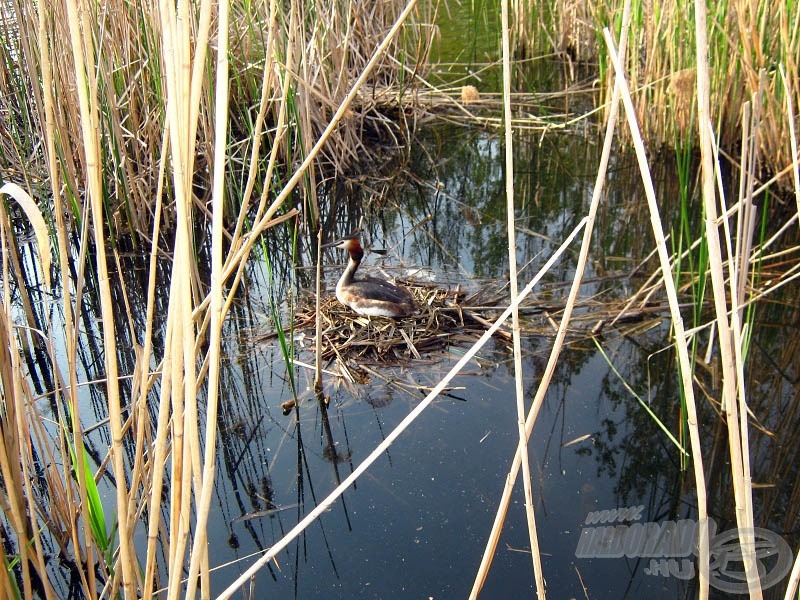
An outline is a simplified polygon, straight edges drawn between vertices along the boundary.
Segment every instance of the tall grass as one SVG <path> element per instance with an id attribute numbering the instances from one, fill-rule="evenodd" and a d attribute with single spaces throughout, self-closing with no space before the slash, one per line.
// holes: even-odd
<path id="1" fill-rule="evenodd" d="M 29 290 L 15 254 L 14 232 L 4 204 L 0 212 L 3 282 L 16 282 L 19 303 L 5 283 L 0 326 L 0 381 L 4 393 L 0 423 L 0 465 L 5 491 L 0 500 L 13 538 L 3 540 L 17 552 L 0 584 L 5 596 L 58 598 L 65 585 L 46 560 L 44 536 L 72 568 L 85 597 L 165 595 L 211 595 L 211 569 L 206 528 L 214 483 L 221 325 L 242 279 L 250 251 L 266 230 L 301 214 L 314 229 L 318 226 L 317 186 L 327 178 L 349 172 L 369 151 L 364 132 L 398 131 L 384 111 L 398 111 L 409 73 L 424 74 L 428 29 L 410 24 L 417 3 L 368 5 L 346 1 L 216 5 L 210 2 L 86 3 L 70 0 L 64 4 L 15 3 L 15 28 L 4 20 L 1 78 L 8 102 L 0 124 L 5 176 L 18 175 L 40 204 L 15 196 L 30 221 L 36 221 L 36 244 L 43 257 L 51 244 L 57 248 L 58 299 L 50 297 L 48 261 L 40 258 L 42 289 Z M 586 230 L 569 299 L 544 375 L 526 417 L 520 402 L 517 427 L 520 439 L 496 522 L 499 531 L 519 467 L 526 471 L 525 448 L 555 369 L 586 263 L 612 145 L 618 106 L 622 101 L 640 162 L 659 264 L 659 285 L 667 289 L 687 414 L 700 517 L 706 514 L 703 468 L 688 344 L 672 276 L 676 258 L 670 257 L 647 166 L 643 139 L 693 139 L 687 127 L 697 127 L 703 155 L 704 245 L 695 264 L 699 298 L 704 295 L 707 259 L 715 307 L 716 338 L 724 358 L 724 398 L 740 525 L 752 524 L 744 371 L 742 308 L 754 300 L 745 294 L 752 261 L 747 206 L 757 194 L 753 180 L 733 212 L 715 189 L 719 154 L 711 131 L 736 131 L 742 97 L 761 103 L 760 143 L 752 145 L 746 172 L 754 174 L 762 160 L 775 160 L 776 170 L 797 157 L 796 140 L 778 139 L 797 102 L 797 78 L 783 77 L 781 92 L 766 57 L 771 55 L 790 74 L 796 74 L 798 16 L 787 9 L 757 12 L 740 3 L 715 5 L 709 26 L 669 7 L 631 3 L 620 26 L 629 46 L 645 50 L 616 56 L 610 34 L 585 25 L 584 18 L 612 23 L 616 7 L 563 2 L 550 17 L 569 25 L 569 35 L 552 35 L 551 45 L 568 44 L 578 58 L 591 49 L 601 55 L 610 110 L 604 150 L 588 215 L 479 342 L 361 465 L 222 595 L 228 597 L 327 508 L 414 420 L 491 336 L 585 226 Z M 107 448 L 94 466 L 87 458 L 87 412 L 82 408 L 78 350 L 84 306 L 90 284 L 100 304 L 102 382 L 107 411 Z M 129 245 L 148 257 L 146 322 L 143 332 L 134 327 L 124 279 L 118 281 L 119 250 Z M 27 347 L 42 347 L 56 376 L 45 395 L 58 418 L 49 420 L 23 372 Z M 63 322 L 64 352 L 54 349 L 55 333 L 41 305 L 56 306 Z M 157 306 L 157 267 L 168 251 L 168 303 Z M 509 255 L 514 261 L 514 193 L 508 186 Z M 473 594 L 478 594 L 498 538 L 492 533 Z M 536 543 L 531 484 L 525 484 L 532 545 Z M 210 275 L 203 275 L 200 258 L 208 248 L 201 235 L 210 235 Z M 112 488 L 111 512 L 99 499 L 99 480 Z M 511 140 L 510 97 L 505 96 L 505 123 Z M 517 20 L 519 45 L 539 38 L 522 32 Z M 143 556 L 133 544 L 137 535 L 147 539 Z M 754 42 L 745 32 L 780 35 Z M 701 538 L 701 565 L 708 560 L 707 539 Z M 292 348 L 286 343 L 283 358 L 291 368 Z M 122 376 L 131 376 L 131 391 L 123 389 Z M 120 357 L 135 357 L 128 371 Z M 709 106 L 725 106 L 711 116 Z M 754 596 L 759 586 L 750 572 Z M 738 211 L 736 227 L 728 221 Z"/>
<path id="2" fill-rule="evenodd" d="M 792 159 L 789 115 L 785 109 L 788 99 L 797 107 L 800 100 L 800 84 L 797 79 L 783 83 L 779 68 L 796 75 L 800 53 L 800 9 L 796 2 L 726 0 L 709 5 L 708 34 L 709 101 L 713 111 L 711 117 L 721 147 L 732 153 L 738 146 L 742 127 L 742 106 L 757 95 L 762 106 L 761 141 L 757 149 L 758 162 L 771 172 L 780 172 Z M 697 42 L 694 11 L 677 2 L 644 2 L 638 0 L 632 5 L 631 40 L 637 51 L 627 55 L 625 64 L 637 117 L 643 135 L 652 148 L 662 145 L 671 146 L 675 139 L 685 140 L 698 149 L 701 141 L 695 124 L 696 113 L 695 94 L 698 62 L 694 49 Z M 623 1 L 590 2 L 585 0 L 558 0 L 552 18 L 526 21 L 531 30 L 527 37 L 552 40 L 554 50 L 579 61 L 597 63 L 606 84 L 599 88 L 605 103 L 609 101 L 613 83 L 606 47 L 598 33 L 606 25 L 619 32 Z"/>
<path id="3" fill-rule="evenodd" d="M 0 22 L 0 73 L 5 111 L 0 122 L 4 177 L 18 179 L 36 198 L 17 200 L 36 227 L 43 287 L 31 297 L 20 262 L 5 259 L 17 246 L 6 210 L 0 211 L 4 274 L 4 298 L 0 324 L 0 376 L 3 393 L 0 424 L 0 463 L 5 491 L 1 505 L 11 532 L 4 545 L 17 553 L 0 582 L 4 597 L 62 597 L 67 585 L 78 586 L 85 597 L 146 597 L 161 589 L 166 597 L 211 593 L 211 575 L 206 530 L 214 483 L 222 322 L 240 284 L 249 253 L 265 230 L 301 214 L 313 226 L 316 221 L 316 180 L 351 173 L 367 154 L 362 134 L 387 128 L 380 110 L 391 105 L 401 88 L 396 63 L 423 64 L 416 52 L 428 47 L 412 19 L 412 4 L 382 3 L 370 7 L 340 0 L 303 3 L 123 2 L 93 3 L 71 0 L 65 3 L 14 3 L 12 16 Z M 102 426 L 109 443 L 93 465 L 86 447 L 89 414 L 80 402 L 82 384 L 78 358 L 85 291 L 91 285 L 99 303 L 102 335 L 97 346 L 108 420 Z M 124 247 L 148 257 L 145 328 L 137 329 L 118 252 Z M 32 342 L 44 348 L 57 380 L 47 394 L 58 418 L 48 420 L 22 372 Z M 59 298 L 48 298 L 51 243 L 56 249 Z M 168 303 L 159 307 L 157 288 L 165 254 L 171 259 L 167 267 Z M 44 540 L 57 546 L 65 568 L 62 573 L 45 562 Z M 303 208 L 290 205 L 298 185 L 308 201 Z M 55 308 L 64 328 L 60 333 L 46 317 Z M 28 308 L 21 317 L 11 293 L 17 293 Z M 147 540 L 141 555 L 133 543 L 137 536 Z M 102 502 L 100 482 L 113 493 Z M 210 276 L 202 268 L 205 255 L 210 255 Z M 121 384 L 123 374 L 131 377 L 131 389 Z M 64 349 L 53 346 L 63 336 Z"/>

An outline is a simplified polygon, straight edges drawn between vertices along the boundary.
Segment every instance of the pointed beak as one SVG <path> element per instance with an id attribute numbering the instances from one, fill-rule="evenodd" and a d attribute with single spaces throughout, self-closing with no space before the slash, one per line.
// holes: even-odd
<path id="1" fill-rule="evenodd" d="M 337 240 L 322 245 L 321 248 L 324 249 L 335 247 L 339 246 L 345 240 Z"/>
<path id="2" fill-rule="evenodd" d="M 332 241 L 321 246 L 323 249 L 335 247 L 342 248 L 347 248 L 344 243 L 354 240 L 358 241 L 358 232 L 354 232 L 354 233 L 346 237 Z"/>

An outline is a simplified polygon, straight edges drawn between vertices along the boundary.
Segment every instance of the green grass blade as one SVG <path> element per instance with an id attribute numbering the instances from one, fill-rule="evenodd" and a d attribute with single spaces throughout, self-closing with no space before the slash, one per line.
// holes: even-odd
<path id="1" fill-rule="evenodd" d="M 687 451 L 669 430 L 666 426 L 652 410 L 644 399 L 633 390 L 616 368 L 610 358 L 603 349 L 597 338 L 593 336 L 592 339 L 595 345 L 612 371 L 619 379 L 627 391 L 637 400 L 647 413 L 664 433 L 667 437 L 678 449 L 682 455 L 689 456 Z"/>

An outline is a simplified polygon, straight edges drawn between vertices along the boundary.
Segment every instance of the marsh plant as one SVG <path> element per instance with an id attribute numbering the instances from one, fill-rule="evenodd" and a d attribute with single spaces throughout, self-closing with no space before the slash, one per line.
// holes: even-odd
<path id="1" fill-rule="evenodd" d="M 382 139 L 400 146 L 415 117 L 407 111 L 427 71 L 437 4 L 319 0 L 307 2 L 86 2 L 67 0 L 63 3 L 3 3 L 0 24 L 0 160 L 4 181 L 0 211 L 3 310 L 0 319 L 0 476 L 5 573 L 0 585 L 4 597 L 191 597 L 212 595 L 208 524 L 215 479 L 223 320 L 247 276 L 249 254 L 269 228 L 292 227 L 285 255 L 269 252 L 269 273 L 283 273 L 281 261 L 291 262 L 301 225 L 315 232 L 320 221 L 319 189 L 333 178 L 353 175 Z M 709 11 L 699 1 L 692 12 L 670 4 L 558 2 L 551 10 L 502 1 L 502 115 L 491 122 L 502 124 L 511 301 L 451 371 L 349 476 L 221 595 L 229 597 L 336 500 L 433 400 L 507 318 L 511 318 L 517 382 L 519 446 L 473 592 L 476 596 L 489 569 L 518 470 L 523 472 L 533 571 L 541 597 L 544 590 L 526 445 L 554 374 L 587 263 L 613 141 L 623 135 L 635 148 L 652 229 L 654 273 L 631 300 L 631 306 L 658 292 L 667 301 L 687 429 L 681 452 L 691 456 L 699 519 L 707 515 L 706 488 L 692 368 L 694 336 L 701 335 L 722 357 L 722 391 L 715 400 L 726 423 L 739 526 L 753 526 L 745 378 L 747 308 L 761 296 L 797 278 L 796 262 L 781 277 L 757 289 L 754 265 L 769 257 L 771 244 L 797 223 L 790 219 L 767 237 L 749 210 L 764 191 L 755 178 L 767 164 L 800 199 L 794 109 L 798 105 L 796 4 L 717 3 Z M 512 112 L 511 57 L 530 55 L 542 40 L 572 60 L 596 60 L 605 111 L 603 150 L 591 204 L 568 238 L 526 286 L 516 284 L 514 145 L 521 121 L 542 122 Z M 518 305 L 579 235 L 583 237 L 570 291 L 532 404 L 524 405 Z M 701 163 L 695 179 L 684 165 L 685 223 L 673 229 L 678 239 L 667 244 L 643 140 L 700 150 Z M 729 202 L 716 184 L 723 147 L 745 147 L 739 197 Z M 693 323 L 684 327 L 679 285 L 692 287 Z M 294 368 L 292 327 L 282 329 L 281 347 L 287 370 Z M 688 186 L 696 182 L 702 209 L 689 205 Z M 708 561 L 708 540 L 700 539 L 699 561 Z M 269 311 L 277 329 L 282 314 L 276 302 Z M 750 569 L 747 582 L 758 597 L 758 579 Z M 693 227 L 692 211 L 702 212 L 704 227 Z M 708 581 L 699 581 L 700 596 L 708 596 Z"/>
<path id="2" fill-rule="evenodd" d="M 352 175 L 367 156 L 364 139 L 403 135 L 402 120 L 387 118 L 410 87 L 401 75 L 424 68 L 431 30 L 423 9 L 400 3 L 316 2 L 68 2 L 60 3 L 4 2 L 0 22 L 0 132 L 2 177 L 17 183 L 3 188 L 3 309 L 0 321 L 0 384 L 3 394 L 0 442 L 5 573 L 0 582 L 3 597 L 148 596 L 160 588 L 170 598 L 200 587 L 207 598 L 210 582 L 206 527 L 214 479 L 221 323 L 244 276 L 249 253 L 265 230 L 298 217 L 314 228 L 318 214 L 315 187 L 331 178 Z M 87 321 L 88 303 L 100 319 Z M 134 537 L 147 542 L 135 549 Z"/>
<path id="3" fill-rule="evenodd" d="M 721 146 L 730 152 L 739 147 L 740 133 L 744 127 L 743 106 L 748 102 L 760 105 L 761 135 L 756 156 L 763 168 L 774 173 L 783 171 L 791 161 L 791 136 L 786 135 L 794 118 L 787 110 L 787 100 L 796 107 L 800 98 L 800 81 L 797 77 L 800 40 L 796 33 L 800 22 L 800 12 L 795 2 L 774 3 L 764 0 L 757 2 L 726 0 L 708 6 L 708 80 L 713 124 Z M 689 141 L 698 148 L 696 96 L 697 58 L 696 10 L 691 3 L 663 2 L 643 2 L 635 0 L 631 9 L 630 38 L 632 51 L 627 54 L 625 65 L 642 133 L 651 145 L 673 146 L 676 140 Z M 579 61 L 597 62 L 603 78 L 610 82 L 613 75 L 604 40 L 597 34 L 604 27 L 619 28 L 624 2 L 619 0 L 598 3 L 581 0 L 559 0 L 554 9 L 555 36 L 535 28 L 550 24 L 540 19 L 530 26 L 537 31 L 530 37 L 542 40 L 555 39 L 555 50 L 566 53 Z M 600 87 L 607 101 L 614 86 L 605 85 Z M 787 79 L 781 75 L 781 66 L 791 77 Z"/>

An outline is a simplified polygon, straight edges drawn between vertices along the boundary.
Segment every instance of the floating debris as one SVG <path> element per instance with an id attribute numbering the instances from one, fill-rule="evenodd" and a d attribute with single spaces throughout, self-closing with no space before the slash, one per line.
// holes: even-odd
<path id="1" fill-rule="evenodd" d="M 359 315 L 343 305 L 331 294 L 323 298 L 320 305 L 321 357 L 324 362 L 337 364 L 327 373 L 341 376 L 351 383 L 365 383 L 371 379 L 369 366 L 394 366 L 438 362 L 449 347 L 472 345 L 488 330 L 510 302 L 506 281 L 492 280 L 468 294 L 458 284 L 452 289 L 445 289 L 437 284 L 405 280 L 400 282 L 412 293 L 417 309 L 413 315 L 401 318 L 368 317 Z M 576 302 L 568 333 L 568 344 L 580 343 L 599 336 L 627 335 L 661 326 L 669 315 L 667 304 L 647 299 L 636 304 L 610 297 L 607 290 Z M 520 305 L 520 328 L 523 337 L 554 337 L 565 305 L 560 293 L 566 293 L 568 281 L 541 284 L 538 294 L 532 295 Z M 312 293 L 299 297 L 294 313 L 293 334 L 301 352 L 314 354 L 316 337 L 316 300 Z M 510 320 L 494 333 L 495 341 L 509 347 L 513 344 Z M 278 337 L 275 331 L 252 336 L 254 342 L 263 343 Z M 296 364 L 312 368 L 313 361 L 303 362 L 298 355 Z M 592 281 L 610 281 L 622 275 L 612 275 Z"/>

